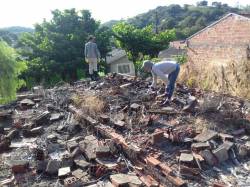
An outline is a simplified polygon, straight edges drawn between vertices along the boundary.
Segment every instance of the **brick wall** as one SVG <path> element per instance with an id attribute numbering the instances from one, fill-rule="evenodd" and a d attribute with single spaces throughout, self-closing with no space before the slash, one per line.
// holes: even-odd
<path id="1" fill-rule="evenodd" d="M 225 92 L 240 96 L 246 96 L 241 94 L 242 90 L 249 89 L 250 71 L 249 47 L 250 43 L 250 20 L 241 16 L 235 15 L 229 16 L 217 23 L 195 35 L 188 40 L 187 54 L 188 56 L 187 70 L 185 79 L 192 77 L 197 80 L 199 86 L 214 90 L 219 91 L 223 88 Z M 247 97 L 250 97 L 249 93 Z"/>

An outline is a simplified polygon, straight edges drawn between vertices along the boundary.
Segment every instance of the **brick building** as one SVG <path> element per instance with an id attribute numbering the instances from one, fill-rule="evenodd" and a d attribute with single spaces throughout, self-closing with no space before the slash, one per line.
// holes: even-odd
<path id="1" fill-rule="evenodd" d="M 192 81 L 199 85 L 199 86 L 217 91 L 224 91 L 239 96 L 250 97 L 250 92 L 249 88 L 250 80 L 250 18 L 238 14 L 230 13 L 219 20 L 215 22 L 186 39 L 188 62 L 186 65 L 185 71 L 182 75 L 187 80 L 192 83 Z"/>

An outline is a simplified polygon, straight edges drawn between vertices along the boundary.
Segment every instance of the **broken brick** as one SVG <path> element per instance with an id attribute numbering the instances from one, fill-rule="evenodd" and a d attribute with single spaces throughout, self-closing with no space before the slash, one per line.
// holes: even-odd
<path id="1" fill-rule="evenodd" d="M 204 142 L 208 141 L 217 137 L 218 133 L 214 131 L 210 130 L 205 130 L 205 131 L 195 137 L 194 140 L 198 142 Z"/>
<path id="2" fill-rule="evenodd" d="M 232 135 L 221 133 L 219 133 L 220 138 L 224 141 L 234 141 L 234 137 Z"/>
<path id="3" fill-rule="evenodd" d="M 188 163 L 192 163 L 194 160 L 194 158 L 192 154 L 182 153 L 181 152 L 180 158 L 180 162 Z"/>
<path id="4" fill-rule="evenodd" d="M 81 157 L 76 158 L 74 161 L 77 166 L 84 170 L 88 168 L 90 165 L 90 163 L 85 160 L 84 159 L 84 158 L 80 156 Z"/>
<path id="5" fill-rule="evenodd" d="M 80 179 L 79 179 L 75 177 L 69 177 L 65 179 L 64 180 L 64 186 L 67 187 L 79 187 L 83 186 L 81 183 Z"/>
<path id="6" fill-rule="evenodd" d="M 84 170 L 78 169 L 72 172 L 72 174 L 73 176 L 80 179 L 85 176 L 89 174 L 88 173 L 83 171 Z"/>
<path id="7" fill-rule="evenodd" d="M 61 162 L 56 160 L 49 160 L 46 168 L 46 172 L 49 174 L 53 175 L 58 174 L 58 171 L 61 165 Z"/>
<path id="8" fill-rule="evenodd" d="M 200 142 L 198 143 L 194 143 L 191 145 L 191 149 L 194 151 L 199 151 L 210 148 L 210 146 L 208 142 Z"/>
<path id="9" fill-rule="evenodd" d="M 162 142 L 164 139 L 164 132 L 162 131 L 158 131 L 160 132 L 156 132 L 151 135 L 152 139 L 152 143 L 153 145 L 157 144 L 162 143 Z"/>
<path id="10" fill-rule="evenodd" d="M 205 151 L 201 151 L 201 155 L 208 164 L 214 166 L 212 165 L 216 165 L 218 163 L 217 159 L 214 155 L 210 150 L 203 150 Z"/>
<path id="11" fill-rule="evenodd" d="M 71 152 L 78 146 L 78 143 L 75 141 L 68 141 L 66 145 L 67 145 L 67 149 L 70 153 Z"/>
<path id="12" fill-rule="evenodd" d="M 229 158 L 228 154 L 228 150 L 223 146 L 218 147 L 217 149 L 213 150 L 213 153 L 216 157 L 219 163 L 225 161 Z"/>
<path id="13" fill-rule="evenodd" d="M 142 175 L 140 178 L 141 181 L 148 187 L 158 187 L 159 185 L 159 183 L 149 175 Z"/>
<path id="14" fill-rule="evenodd" d="M 11 168 L 13 173 L 23 173 L 27 172 L 27 171 L 29 167 L 29 163 L 28 161 L 20 160 L 13 160 L 11 163 Z"/>
<path id="15" fill-rule="evenodd" d="M 103 158 L 111 156 L 110 155 L 110 148 L 107 146 L 98 146 L 96 149 L 96 157 L 99 158 Z"/>
<path id="16" fill-rule="evenodd" d="M 155 158 L 151 156 L 147 157 L 146 160 L 147 164 L 148 164 L 154 167 L 160 164 L 161 162 Z"/>

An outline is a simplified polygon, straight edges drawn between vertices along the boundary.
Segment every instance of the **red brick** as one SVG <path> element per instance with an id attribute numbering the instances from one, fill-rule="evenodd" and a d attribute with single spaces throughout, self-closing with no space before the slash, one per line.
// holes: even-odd
<path id="1" fill-rule="evenodd" d="M 154 167 L 160 164 L 161 162 L 153 157 L 150 156 L 146 158 L 147 165 L 148 164 L 149 164 Z"/>

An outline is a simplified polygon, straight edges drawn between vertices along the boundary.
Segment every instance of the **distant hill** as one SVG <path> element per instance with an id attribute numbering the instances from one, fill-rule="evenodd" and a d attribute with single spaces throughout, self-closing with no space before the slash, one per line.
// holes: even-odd
<path id="1" fill-rule="evenodd" d="M 16 26 L 11 26 L 13 27 L 0 28 L 0 30 L 8 31 L 8 32 L 19 35 L 20 34 L 26 32 L 34 32 L 34 29 L 26 27 Z"/>
<path id="2" fill-rule="evenodd" d="M 15 47 L 17 43 L 18 39 L 18 37 L 21 33 L 30 32 L 34 32 L 34 29 L 30 28 L 22 27 L 18 26 L 14 26 L 12 27 L 4 28 L 0 28 L 0 40 L 3 40 L 13 47 Z"/>
<path id="3" fill-rule="evenodd" d="M 219 19 L 228 13 L 238 13 L 249 10 L 249 6 L 242 9 L 237 8 L 228 6 L 227 4 L 223 4 L 219 2 L 213 2 L 211 6 L 207 6 L 207 1 L 200 1 L 196 6 L 192 5 L 187 5 L 182 6 L 173 4 L 168 6 L 160 6 L 147 12 L 126 20 L 125 21 L 139 28 L 142 28 L 148 25 L 153 25 L 159 31 L 169 29 L 175 29 L 177 34 L 177 39 L 184 39 L 198 31 L 202 29 L 211 23 Z M 111 27 L 120 20 L 114 20 L 105 23 L 105 25 Z"/>

